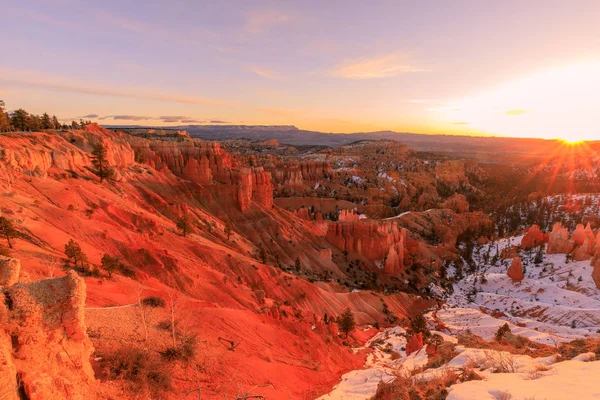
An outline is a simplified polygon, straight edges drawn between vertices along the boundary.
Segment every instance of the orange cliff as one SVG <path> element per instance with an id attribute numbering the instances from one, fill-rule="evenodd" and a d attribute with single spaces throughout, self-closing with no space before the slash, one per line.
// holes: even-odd
<path id="1" fill-rule="evenodd" d="M 407 238 L 407 234 L 405 229 L 399 227 L 397 221 L 369 221 L 349 220 L 351 221 L 330 222 L 328 225 L 327 236 L 327 240 L 338 248 L 349 253 L 361 256 L 370 261 L 375 262 L 383 262 L 384 270 L 387 274 L 394 275 L 403 270 L 405 254 L 407 251 L 405 246 Z"/>

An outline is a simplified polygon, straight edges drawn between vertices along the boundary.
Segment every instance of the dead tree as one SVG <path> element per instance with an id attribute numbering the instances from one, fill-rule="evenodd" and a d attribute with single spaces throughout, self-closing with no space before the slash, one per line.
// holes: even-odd
<path id="1" fill-rule="evenodd" d="M 234 341 L 230 340 L 220 337 L 218 337 L 218 341 L 225 346 L 228 350 L 233 351 L 234 351 L 236 347 L 238 347 L 240 343 L 235 343 Z"/>

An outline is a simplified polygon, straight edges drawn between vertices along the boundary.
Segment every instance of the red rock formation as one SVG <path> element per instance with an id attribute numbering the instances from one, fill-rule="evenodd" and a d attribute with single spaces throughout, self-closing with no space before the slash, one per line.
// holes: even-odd
<path id="1" fill-rule="evenodd" d="M 443 208 L 447 208 L 452 210 L 457 213 L 464 213 L 469 211 L 470 206 L 465 196 L 456 192 L 454 195 L 453 195 L 440 205 Z"/>
<path id="2" fill-rule="evenodd" d="M 398 227 L 397 221 L 393 220 L 381 222 L 369 221 L 343 222 L 329 223 L 326 237 L 328 241 L 342 250 L 357 254 L 371 261 L 378 261 L 383 260 L 386 256 L 390 256 L 390 261 L 385 264 L 386 272 L 395 273 L 401 270 L 404 265 L 404 258 L 406 238 L 406 230 Z"/>
<path id="3" fill-rule="evenodd" d="M 539 227 L 540 226 L 533 224 L 527 231 L 521 242 L 521 246 L 524 250 L 528 250 L 535 247 L 542 245 L 544 242 L 544 234 Z"/>
<path id="4" fill-rule="evenodd" d="M 573 242 L 569 240 L 569 233 L 567 228 L 564 228 L 560 222 L 554 224 L 552 231 L 548 235 L 548 240 L 547 253 L 550 254 L 562 253 L 566 254 L 571 252 L 573 248 Z"/>
<path id="5" fill-rule="evenodd" d="M 433 356 L 437 355 L 438 349 L 439 348 L 435 345 L 431 344 L 427 344 L 426 348 L 426 352 L 428 356 Z"/>
<path id="6" fill-rule="evenodd" d="M 436 165 L 435 170 L 436 175 L 439 177 L 440 181 L 444 182 L 448 184 L 454 188 L 458 188 L 461 182 L 466 182 L 467 180 L 465 173 L 465 166 L 464 162 L 457 160 L 449 160 Z"/>
<path id="7" fill-rule="evenodd" d="M 342 209 L 338 216 L 338 221 L 345 222 L 350 222 L 354 221 L 355 222 L 359 221 L 359 215 L 354 212 L 354 210 Z"/>
<path id="8" fill-rule="evenodd" d="M 600 263 L 598 262 L 594 262 L 593 265 L 592 278 L 597 288 L 600 289 Z"/>
<path id="9" fill-rule="evenodd" d="M 586 238 L 586 232 L 584 226 L 581 224 L 577 224 L 576 228 L 572 235 L 571 236 L 571 240 L 575 245 L 576 246 L 582 246 Z"/>
<path id="10" fill-rule="evenodd" d="M 507 272 L 507 274 L 513 281 L 514 282 L 519 282 L 523 280 L 524 276 L 523 268 L 521 258 L 519 257 L 515 257 L 512 262 Z"/>
<path id="11" fill-rule="evenodd" d="M 586 236 L 583 243 L 579 246 L 575 248 L 571 254 L 573 261 L 583 261 L 592 258 L 593 254 L 593 248 L 594 242 L 589 240 L 591 239 Z"/>
<path id="12" fill-rule="evenodd" d="M 20 272 L 20 263 L 18 259 L 4 257 L 0 256 L 0 286 L 11 286 L 15 284 L 18 280 Z"/>
<path id="13" fill-rule="evenodd" d="M 389 275 L 396 275 L 404 269 L 404 260 L 405 238 L 401 238 L 399 242 L 394 244 L 390 246 L 388 253 L 385 260 L 384 268 L 384 272 Z"/>
<path id="14" fill-rule="evenodd" d="M 10 330 L 14 352 L 13 366 L 8 368 L 16 370 L 22 383 L 24 391 L 28 399 L 87 399 L 94 398 L 95 379 L 89 360 L 93 348 L 87 336 L 84 318 L 84 308 L 86 293 L 85 282 L 72 270 L 66 277 L 30 283 L 18 283 L 6 290 L 11 300 L 12 313 L 7 325 L 2 326 Z M 4 366 L 0 364 L 0 377 L 3 373 Z"/>
<path id="15" fill-rule="evenodd" d="M 294 214 L 297 217 L 306 220 L 311 220 L 310 214 L 308 208 L 304 207 L 302 207 L 295 211 Z"/>
<path id="16" fill-rule="evenodd" d="M 409 355 L 422 349 L 423 345 L 423 338 L 422 333 L 418 333 L 418 334 L 411 336 L 408 340 L 406 346 L 406 355 Z"/>

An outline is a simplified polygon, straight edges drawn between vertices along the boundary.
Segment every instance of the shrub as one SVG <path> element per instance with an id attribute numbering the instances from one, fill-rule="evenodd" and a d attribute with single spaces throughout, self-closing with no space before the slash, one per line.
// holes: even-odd
<path id="1" fill-rule="evenodd" d="M 156 296 L 149 296 L 143 299 L 142 300 L 142 305 L 149 307 L 156 308 L 163 308 L 167 305 L 164 299 L 160 297 Z"/>
<path id="2" fill-rule="evenodd" d="M 122 379 L 130 382 L 130 388 L 132 391 L 150 393 L 153 398 L 171 390 L 171 374 L 169 368 L 162 363 L 151 353 L 140 349 L 128 347 L 124 347 L 102 358 L 102 366 L 101 377 L 112 380 Z"/>
<path id="3" fill-rule="evenodd" d="M 191 360 L 195 357 L 197 348 L 197 341 L 195 336 L 190 336 L 185 338 L 179 346 L 175 347 L 167 347 L 164 351 L 160 352 L 162 358 L 168 361 L 175 361 L 177 360 L 187 362 Z"/>

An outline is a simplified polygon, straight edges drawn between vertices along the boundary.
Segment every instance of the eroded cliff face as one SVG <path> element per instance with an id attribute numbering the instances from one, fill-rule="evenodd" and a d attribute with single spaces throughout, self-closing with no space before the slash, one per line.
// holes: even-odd
<path id="1" fill-rule="evenodd" d="M 65 277 L 34 282 L 18 283 L 1 286 L 0 323 L 0 381 L 5 385 L 0 385 L 0 399 L 18 399 L 27 398 L 33 400 L 68 399 L 95 399 L 95 378 L 90 362 L 93 347 L 87 335 L 83 312 L 86 294 L 86 286 L 83 279 L 71 270 Z M 1 270 L 11 263 L 6 262 L 0 265 Z"/>
<path id="2" fill-rule="evenodd" d="M 385 272 L 392 275 L 396 274 L 402 270 L 404 266 L 404 260 L 406 251 L 405 246 L 407 235 L 406 230 L 399 227 L 397 221 L 392 221 L 378 222 L 372 221 L 364 222 L 357 219 L 329 223 L 326 237 L 328 241 L 340 249 L 349 253 L 361 256 L 373 262 L 383 262 L 383 267 Z"/>
<path id="3" fill-rule="evenodd" d="M 212 194 L 222 202 L 235 202 L 241 211 L 246 211 L 253 200 L 269 208 L 273 205 L 273 187 L 270 174 L 260 167 L 240 167 L 231 154 L 223 150 L 219 143 L 196 140 L 173 141 L 136 139 L 131 141 L 138 162 L 145 163 L 158 170 L 163 171 L 167 170 L 180 177 L 210 188 Z"/>

